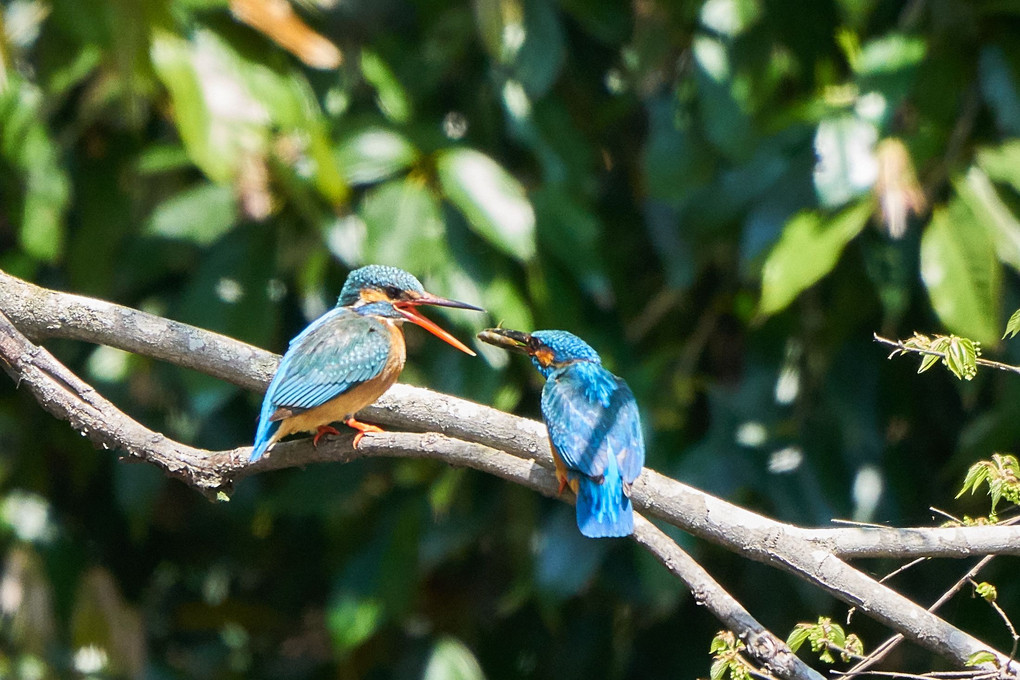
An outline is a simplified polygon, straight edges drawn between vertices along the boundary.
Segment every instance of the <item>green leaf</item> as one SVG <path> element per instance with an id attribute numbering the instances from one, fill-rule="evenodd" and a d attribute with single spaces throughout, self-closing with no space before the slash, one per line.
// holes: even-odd
<path id="1" fill-rule="evenodd" d="M 728 631 L 721 631 L 714 636 L 710 644 L 710 654 L 715 654 L 729 649 L 728 636 L 733 635 Z"/>
<path id="2" fill-rule="evenodd" d="M 8 214 L 19 227 L 18 234 L 20 245 L 27 254 L 41 261 L 54 262 L 63 252 L 65 236 L 64 216 L 70 201 L 70 180 L 60 162 L 58 145 L 50 136 L 42 112 L 42 93 L 33 85 L 14 76 L 8 76 L 9 80 L 5 89 L 0 83 L 0 159 L 14 169 L 19 181 L 8 190 L 20 199 L 20 214 L 13 211 Z M 3 178 L 0 183 L 6 183 L 9 179 Z"/>
<path id="3" fill-rule="evenodd" d="M 1020 272 L 1020 222 L 1011 209 L 1003 200 L 989 178 L 981 168 L 974 166 L 969 169 L 963 179 L 959 179 L 953 183 L 954 189 L 978 222 L 987 229 L 994 243 L 999 260 Z"/>
<path id="4" fill-rule="evenodd" d="M 208 177 L 221 183 L 230 180 L 239 162 L 239 150 L 236 143 L 236 131 L 250 126 L 239 123 L 233 128 L 217 125 L 216 117 L 207 104 L 201 71 L 195 62 L 201 59 L 211 65 L 224 62 L 223 52 L 214 48 L 219 43 L 215 39 L 207 40 L 206 57 L 199 57 L 199 51 L 190 42 L 167 31 L 157 30 L 152 37 L 151 58 L 157 74 L 169 92 L 173 105 L 174 120 L 190 157 Z M 239 96 L 247 98 L 246 92 Z"/>
<path id="5" fill-rule="evenodd" d="M 409 122 L 412 117 L 412 105 L 409 95 L 385 61 L 375 52 L 366 49 L 362 50 L 360 64 L 363 77 L 375 89 L 379 108 L 386 117 L 394 123 L 403 124 Z"/>
<path id="6" fill-rule="evenodd" d="M 879 74 L 885 74 L 912 68 L 920 64 L 926 53 L 926 42 L 921 38 L 894 33 L 868 42 L 860 50 L 853 61 L 853 68 L 861 76 L 873 76 Z"/>
<path id="7" fill-rule="evenodd" d="M 975 591 L 978 596 L 988 602 L 995 602 L 997 598 L 997 589 L 993 584 L 986 582 L 980 582 L 975 587 Z"/>
<path id="8" fill-rule="evenodd" d="M 925 372 L 941 360 L 942 356 L 931 354 L 922 355 L 922 357 L 920 365 L 917 372 L 919 374 Z"/>
<path id="9" fill-rule="evenodd" d="M 761 300 L 759 304 L 759 313 L 766 316 L 774 314 L 785 308 L 803 291 L 825 276 L 835 265 L 843 249 L 865 226 L 871 213 L 871 205 L 867 202 L 860 202 L 825 220 L 818 212 L 801 212 L 788 222 L 779 241 L 769 254 L 763 268 Z"/>
<path id="10" fill-rule="evenodd" d="M 370 597 L 359 597 L 349 593 L 344 593 L 331 602 L 327 611 L 326 624 L 335 647 L 342 656 L 351 651 L 374 634 L 378 630 L 384 619 L 384 609 L 379 601 Z"/>
<path id="11" fill-rule="evenodd" d="M 367 227 L 363 254 L 367 261 L 398 266 L 411 271 L 432 271 L 448 258 L 445 241 L 445 229 L 438 199 L 420 178 L 409 176 L 388 181 L 368 191 L 359 209 L 359 214 Z"/>
<path id="12" fill-rule="evenodd" d="M 508 78 L 521 84 L 529 97 L 536 98 L 545 94 L 556 80 L 566 56 L 565 42 L 556 5 L 542 0 L 474 0 L 477 27 L 483 44 L 493 60 L 502 67 Z"/>
<path id="13" fill-rule="evenodd" d="M 939 351 L 944 353 L 942 360 L 945 366 L 959 379 L 971 380 L 976 374 L 977 370 L 976 358 L 981 354 L 979 344 L 969 339 L 953 336 L 941 336 L 931 345 L 933 351 Z"/>
<path id="14" fill-rule="evenodd" d="M 351 184 L 370 184 L 386 178 L 410 167 L 417 157 L 417 149 L 403 136 L 396 132 L 378 127 L 370 127 L 359 131 L 342 140 L 336 149 L 336 159 L 344 178 Z"/>
<path id="15" fill-rule="evenodd" d="M 987 663 L 991 663 L 998 667 L 999 665 L 998 659 L 996 655 L 989 651 L 982 650 L 972 653 L 967 659 L 965 663 L 966 666 L 976 666 Z"/>
<path id="16" fill-rule="evenodd" d="M 455 148 L 441 151 L 436 161 L 439 182 L 447 198 L 463 213 L 471 227 L 489 243 L 521 261 L 531 260 L 535 253 L 535 214 L 522 186 L 498 164 L 486 155 L 471 149 Z"/>
<path id="17" fill-rule="evenodd" d="M 974 464 L 969 468 L 962 487 L 955 498 L 959 498 L 969 490 L 972 494 L 976 492 L 979 487 L 988 477 L 990 471 L 987 462 L 984 461 Z"/>
<path id="18" fill-rule="evenodd" d="M 184 190 L 159 204 L 150 217 L 143 232 L 167 238 L 186 240 L 201 245 L 209 245 L 229 231 L 236 224 L 237 213 L 236 198 L 230 186 L 210 183 L 206 183 Z"/>
<path id="19" fill-rule="evenodd" d="M 809 638 L 813 628 L 813 624 L 798 623 L 788 637 L 786 642 L 792 651 L 796 652 Z"/>
<path id="20" fill-rule="evenodd" d="M 151 58 L 157 74 L 171 95 L 174 119 L 189 157 L 208 177 L 221 184 L 235 181 L 251 157 L 266 157 L 275 134 L 286 138 L 288 163 L 303 167 L 299 175 L 335 206 L 347 200 L 348 189 L 337 169 L 324 119 L 311 87 L 299 72 L 274 69 L 250 54 L 240 52 L 229 42 L 212 30 L 198 29 L 188 41 L 166 30 L 157 30 L 152 37 Z"/>
<path id="21" fill-rule="evenodd" d="M 541 227 L 538 231 L 543 251 L 555 256 L 562 266 L 569 270 L 585 291 L 605 307 L 612 303 L 612 291 L 600 248 L 600 237 L 603 230 L 595 215 L 595 210 L 579 204 L 568 194 L 560 189 L 547 187 L 536 192 L 532 197 L 538 223 Z"/>
<path id="22" fill-rule="evenodd" d="M 956 199 L 951 202 L 948 208 L 942 207 L 935 211 L 921 241 L 921 276 L 928 290 L 931 303 L 943 324 L 951 331 L 986 344 L 994 345 L 998 341 L 1000 324 L 998 317 L 1001 288 L 1001 273 L 994 246 L 986 230 L 960 200 Z"/>
<path id="23" fill-rule="evenodd" d="M 977 163 L 993 180 L 1010 184 L 1015 191 L 1020 192 L 1020 140 L 1013 139 L 1005 142 L 998 146 L 981 149 L 977 155 Z"/>
<path id="24" fill-rule="evenodd" d="M 456 639 L 445 635 L 437 641 L 427 662 L 423 676 L 423 680 L 484 680 L 485 676 L 474 654 L 463 643 Z"/>

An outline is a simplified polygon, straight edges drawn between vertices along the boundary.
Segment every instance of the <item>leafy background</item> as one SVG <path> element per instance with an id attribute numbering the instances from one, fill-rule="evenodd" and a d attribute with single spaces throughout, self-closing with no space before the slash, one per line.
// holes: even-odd
<path id="1" fill-rule="evenodd" d="M 431 291 L 484 305 L 490 316 L 450 315 L 442 320 L 462 338 L 495 321 L 514 328 L 565 328 L 584 336 L 632 386 L 642 407 L 650 467 L 782 520 L 821 526 L 836 517 L 903 525 L 933 522 L 929 506 L 981 515 L 988 503 L 952 500 L 971 461 L 1016 446 L 1020 381 L 984 372 L 965 384 L 940 371 L 914 376 L 914 361 L 886 362 L 871 333 L 952 332 L 983 342 L 985 354 L 1020 362 L 1016 346 L 999 342 L 1005 313 L 1018 306 L 1020 254 L 1020 14 L 1014 4 L 987 0 L 708 0 L 704 2 L 540 0 L 304 0 L 282 19 L 258 21 L 283 0 L 4 0 L 0 42 L 0 268 L 43 285 L 108 299 L 221 332 L 275 351 L 332 304 L 348 269 L 370 261 L 398 265 L 419 275 Z M 8 381 L 0 381 L 0 677 L 258 678 L 696 677 L 709 674 L 708 646 L 718 625 L 650 558 L 625 541 L 587 541 L 577 535 L 570 508 L 473 472 L 417 461 L 370 461 L 269 474 L 244 481 L 229 503 L 212 504 L 146 466 L 121 464 L 54 421 Z M 101 347 L 53 341 L 51 349 L 137 419 L 169 436 L 210 449 L 250 442 L 260 396 L 188 371 Z M 535 417 L 540 381 L 529 365 L 486 349 L 473 361 L 410 329 L 407 380 Z M 679 535 L 679 539 L 768 626 L 782 634 L 822 613 L 842 621 L 844 607 L 790 578 Z M 1003 648 L 1009 637 L 986 605 L 963 596 L 946 609 L 946 617 Z M 958 562 L 918 566 L 896 583 L 925 604 L 963 571 Z M 988 573 L 1006 610 L 1017 612 L 1020 593 L 1002 561 Z M 938 665 L 925 653 L 904 649 L 891 663 L 918 672 Z M 871 649 L 884 633 L 858 614 L 851 626 Z M 875 561 L 862 566 L 880 575 L 897 565 Z"/>

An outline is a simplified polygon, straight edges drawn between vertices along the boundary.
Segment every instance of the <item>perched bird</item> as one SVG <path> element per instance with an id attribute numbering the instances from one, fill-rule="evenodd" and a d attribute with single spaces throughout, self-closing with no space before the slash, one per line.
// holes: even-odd
<path id="1" fill-rule="evenodd" d="M 329 423 L 340 421 L 359 431 L 353 443 L 356 448 L 365 432 L 381 432 L 381 428 L 355 420 L 353 416 L 358 410 L 374 401 L 395 382 L 405 363 L 405 342 L 400 326 L 405 320 L 419 325 L 455 347 L 473 356 L 475 352 L 414 309 L 422 304 L 484 311 L 479 307 L 429 294 L 414 276 L 398 268 L 378 265 L 370 265 L 352 271 L 345 282 L 335 308 L 318 318 L 292 340 L 265 394 L 250 461 L 258 460 L 278 439 L 295 432 L 315 432 L 314 444 L 326 433 L 339 434 Z"/>
<path id="2" fill-rule="evenodd" d="M 545 330 L 532 333 L 496 328 L 478 333 L 479 339 L 502 348 L 527 353 L 546 380 L 542 393 L 541 408 L 549 436 L 561 492 L 568 484 L 577 496 L 576 517 L 581 534 L 590 537 L 626 536 L 633 532 L 633 512 L 630 497 L 631 487 L 642 470 L 645 452 L 638 410 L 633 394 L 625 382 L 602 367 L 599 355 L 583 340 L 566 331 Z"/>

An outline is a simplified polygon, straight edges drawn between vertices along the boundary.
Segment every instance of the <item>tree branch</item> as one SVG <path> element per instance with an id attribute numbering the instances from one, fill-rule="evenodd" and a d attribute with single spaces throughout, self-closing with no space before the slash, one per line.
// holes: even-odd
<path id="1" fill-rule="evenodd" d="M 992 649 L 842 561 L 826 546 L 843 547 L 841 536 L 858 536 L 860 549 L 855 556 L 877 556 L 879 543 L 888 548 L 891 533 L 880 541 L 869 538 L 883 529 L 850 529 L 808 530 L 767 519 L 646 469 L 634 487 L 635 507 L 747 557 L 779 567 L 809 581 L 933 651 L 962 665 L 973 652 Z M 88 340 L 142 353 L 196 369 L 245 387 L 263 390 L 275 365 L 272 356 L 229 338 L 116 305 L 42 289 L 0 272 L 0 304 L 17 325 L 38 337 L 69 337 Z M 505 456 L 485 456 L 474 464 L 456 457 L 476 443 L 501 450 L 521 459 L 528 471 L 524 478 L 532 481 L 542 474 L 552 485 L 550 453 L 543 425 L 464 400 L 405 385 L 396 385 L 375 404 L 361 411 L 365 419 L 405 428 L 440 432 L 464 441 L 459 442 L 433 434 L 415 439 L 436 458 L 489 471 L 484 465 L 512 466 Z M 145 430 L 139 432 L 118 421 L 112 434 L 122 434 L 128 455 L 143 457 L 148 449 L 162 449 L 152 460 L 170 474 L 213 494 L 252 472 L 338 458 L 333 445 L 313 449 L 305 441 L 278 445 L 272 455 L 251 466 L 245 464 L 247 447 L 216 453 L 192 449 Z M 115 445 L 110 432 L 96 434 L 110 412 L 99 405 L 100 396 L 73 375 L 63 375 L 45 350 L 3 346 L 17 380 L 36 372 L 51 374 L 69 387 L 89 418 L 68 411 L 64 416 L 102 447 Z M 1015 527 L 983 527 L 980 536 L 973 528 L 909 530 L 919 535 L 935 530 L 939 546 L 965 536 L 953 555 L 974 554 L 983 548 L 978 541 L 994 539 L 997 547 L 1005 546 L 1007 534 L 1019 543 Z M 365 439 L 362 447 L 367 453 L 380 443 L 414 435 L 387 434 Z M 36 393 L 44 407 L 57 414 L 59 401 L 52 390 Z M 394 447 L 391 455 L 415 455 L 416 449 Z M 1003 653 L 995 652 L 1003 664 L 1011 663 Z"/>
<path id="2" fill-rule="evenodd" d="M 945 352 L 911 346 L 900 340 L 892 340 L 881 336 L 876 333 L 872 335 L 875 341 L 885 345 L 893 347 L 895 351 L 890 354 L 890 358 L 899 354 L 913 353 L 923 355 L 936 356 L 945 359 L 947 355 Z M 1009 372 L 1020 374 L 1020 367 L 980 357 L 975 357 L 975 364 Z"/>
<path id="3" fill-rule="evenodd" d="M 353 433 L 330 439 L 315 448 L 307 439 L 278 443 L 270 454 L 253 464 L 247 462 L 251 447 L 215 452 L 187 446 L 148 429 L 119 410 L 42 348 L 34 345 L 0 311 L 0 362 L 19 386 L 25 386 L 48 412 L 62 419 L 102 449 L 123 449 L 129 457 L 152 462 L 170 475 L 201 490 L 207 497 L 216 498 L 228 492 L 236 481 L 258 472 L 319 462 L 344 462 L 367 457 L 392 457 L 429 459 L 479 470 L 522 485 L 551 497 L 558 497 L 558 483 L 553 472 L 531 461 L 480 444 L 463 441 L 435 433 L 379 433 L 365 437 L 357 450 L 353 448 Z M 699 604 L 707 607 L 726 628 L 739 632 L 751 656 L 764 667 L 788 680 L 824 680 L 822 676 L 808 666 L 791 651 L 785 643 L 759 623 L 687 553 L 655 526 L 638 514 L 633 537 L 689 588 Z"/>
<path id="4" fill-rule="evenodd" d="M 0 271 L 0 308 L 25 335 L 32 339 L 63 338 L 102 344 L 194 369 L 255 392 L 264 392 L 278 364 L 279 356 L 229 337 L 104 301 L 45 289 Z M 776 531 L 811 542 L 815 546 L 840 557 L 861 558 L 965 557 L 986 554 L 1020 555 L 1020 527 L 993 526 L 949 528 L 858 527 L 809 529 L 772 521 L 646 469 L 639 481 L 647 495 L 663 496 L 661 485 L 668 485 L 672 493 L 654 503 L 652 514 L 700 537 L 725 545 L 723 533 L 731 526 L 749 521 L 761 530 L 754 540 L 765 541 Z M 396 383 L 384 396 L 361 412 L 367 420 L 403 429 L 440 432 L 457 438 L 480 443 L 551 466 L 545 427 L 539 422 L 514 416 L 476 403 L 413 386 Z"/>

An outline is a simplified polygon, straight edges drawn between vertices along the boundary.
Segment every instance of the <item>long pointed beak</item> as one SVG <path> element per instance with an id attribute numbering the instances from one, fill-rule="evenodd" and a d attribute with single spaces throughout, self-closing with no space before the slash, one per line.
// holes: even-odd
<path id="1" fill-rule="evenodd" d="M 485 310 L 479 307 L 463 302 L 441 297 L 426 292 L 419 295 L 419 297 L 409 300 L 402 301 L 395 304 L 406 306 L 417 306 L 424 305 L 448 307 L 484 312 Z"/>
<path id="2" fill-rule="evenodd" d="M 528 333 L 509 329 L 499 328 L 490 328 L 484 330 L 477 334 L 478 339 L 489 344 L 508 350 L 529 354 L 529 344 L 532 336 Z"/>
<path id="3" fill-rule="evenodd" d="M 403 301 L 393 304 L 394 308 L 407 320 L 425 329 L 454 347 L 472 356 L 476 356 L 476 353 L 451 334 L 423 315 L 415 307 L 422 305 L 429 305 L 483 311 L 481 308 L 465 303 L 436 296 L 427 293 L 413 300 Z"/>

